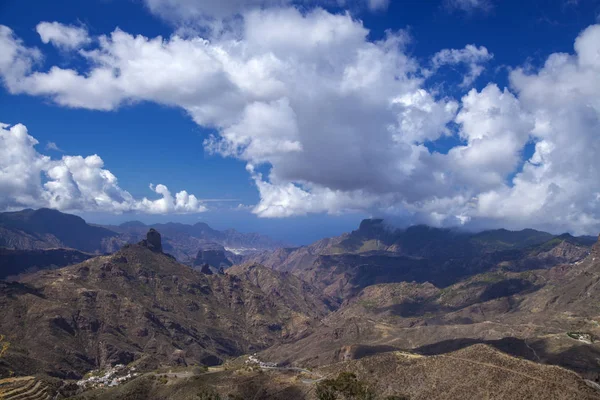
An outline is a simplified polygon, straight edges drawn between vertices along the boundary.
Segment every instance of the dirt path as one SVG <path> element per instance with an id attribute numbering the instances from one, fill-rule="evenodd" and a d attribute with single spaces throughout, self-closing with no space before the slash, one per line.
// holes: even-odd
<path id="1" fill-rule="evenodd" d="M 195 376 L 199 376 L 216 373 L 224 371 L 224 367 L 208 367 L 207 371 L 200 374 L 197 374 L 192 371 L 188 370 L 183 371 L 179 372 L 174 372 L 170 371 L 162 373 L 156 372 L 152 372 L 147 375 L 161 376 L 165 376 L 169 378 L 179 378 L 177 379 L 189 378 Z"/>

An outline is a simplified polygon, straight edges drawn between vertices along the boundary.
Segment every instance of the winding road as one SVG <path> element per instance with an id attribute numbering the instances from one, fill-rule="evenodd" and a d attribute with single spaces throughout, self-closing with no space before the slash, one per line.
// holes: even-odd
<path id="1" fill-rule="evenodd" d="M 325 376 L 309 370 L 297 367 L 277 367 L 259 366 L 263 370 L 270 370 L 289 371 L 309 374 L 314 375 L 319 377 L 316 379 L 302 379 L 301 382 L 307 384 L 312 384 L 317 383 L 326 378 Z"/>

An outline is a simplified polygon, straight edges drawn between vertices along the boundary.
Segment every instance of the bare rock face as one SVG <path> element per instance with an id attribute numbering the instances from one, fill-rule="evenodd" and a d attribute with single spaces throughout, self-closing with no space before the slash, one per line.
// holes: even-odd
<path id="1" fill-rule="evenodd" d="M 148 232 L 146 238 L 140 242 L 140 245 L 146 247 L 152 251 L 162 253 L 163 250 L 161 236 L 159 232 L 152 228 Z"/>
<path id="2" fill-rule="evenodd" d="M 151 228 L 147 234 L 147 239 L 146 239 L 150 248 L 158 252 L 162 252 L 162 245 L 161 236 L 159 232 L 152 228 Z"/>
<path id="3" fill-rule="evenodd" d="M 538 259 L 545 260 L 549 264 L 573 263 L 582 260 L 590 254 L 590 249 L 586 246 L 581 246 L 570 242 L 564 239 L 562 242 L 550 250 L 545 252 L 540 253 L 537 257 Z M 593 246 L 597 248 L 598 243 Z"/>

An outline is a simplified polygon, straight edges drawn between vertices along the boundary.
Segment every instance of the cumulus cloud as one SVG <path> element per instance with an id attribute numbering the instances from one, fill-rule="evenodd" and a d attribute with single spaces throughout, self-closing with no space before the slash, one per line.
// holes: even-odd
<path id="1" fill-rule="evenodd" d="M 407 215 L 416 220 L 439 225 L 488 223 L 514 227 L 533 226 L 546 229 L 593 233 L 600 227 L 598 141 L 600 101 L 600 26 L 592 26 L 577 37 L 574 54 L 552 54 L 540 71 L 512 70 L 509 89 L 491 83 L 481 90 L 470 89 L 459 101 L 439 96 L 424 85 L 429 73 L 404 51 L 409 36 L 402 32 L 389 32 L 383 40 L 369 41 L 369 30 L 348 14 L 333 14 L 318 8 L 304 14 L 292 7 L 245 11 L 234 32 L 185 37 L 149 38 L 117 30 L 98 38 L 94 47 L 80 53 L 89 64 L 84 70 L 55 66 L 46 71 L 36 70 L 38 53 L 21 42 L 8 28 L 0 28 L 0 71 L 10 92 L 44 96 L 63 106 L 112 111 L 122 105 L 145 101 L 183 108 L 195 122 L 216 132 L 204 142 L 207 151 L 245 161 L 261 197 L 253 212 L 262 217 L 282 217 L 312 213 L 338 213 L 356 210 Z M 45 166 L 43 171 L 57 186 L 24 185 L 10 196 L 38 198 L 37 190 L 45 190 L 55 203 L 72 201 L 64 193 L 75 193 L 73 182 L 83 180 L 72 171 L 89 169 L 112 189 L 90 197 L 114 208 L 143 209 L 149 212 L 185 212 L 202 206 L 186 192 L 172 196 L 162 184 L 150 187 L 163 198 L 155 201 L 128 200 L 95 158 L 64 158 L 55 170 Z M 493 56 L 483 47 L 468 46 L 459 50 L 444 50 L 432 57 L 433 66 L 466 64 L 469 69 L 466 85 L 480 74 L 479 67 Z M 444 153 L 429 150 L 430 143 L 453 134 L 458 144 Z M 535 145 L 535 154 L 528 160 L 523 160 L 523 151 L 528 142 Z M 17 182 L 31 182 L 26 170 L 15 174 Z M 78 207 L 90 207 L 83 199 Z M 44 166 L 43 155 L 35 159 Z M 15 159 L 15 169 L 24 164 Z"/>
<path id="2" fill-rule="evenodd" d="M 600 126 L 600 25 L 594 25 L 583 31 L 575 41 L 575 54 L 558 53 L 550 55 L 542 69 L 533 73 L 518 68 L 510 74 L 511 85 L 517 94 L 523 111 L 531 115 L 534 123 L 532 133 L 536 141 L 534 154 L 525 164 L 522 171 L 514 177 L 513 186 L 504 186 L 482 193 L 479 197 L 479 214 L 496 218 L 529 221 L 538 221 L 547 226 L 583 233 L 596 233 L 600 225 L 600 166 L 598 133 Z"/>
<path id="3" fill-rule="evenodd" d="M 88 35 L 87 29 L 80 27 L 62 24 L 58 22 L 41 22 L 36 26 L 36 30 L 40 37 L 42 42 L 46 44 L 50 43 L 58 48 L 66 50 L 70 50 L 79 48 L 91 42 L 91 40 Z"/>
<path id="4" fill-rule="evenodd" d="M 487 189 L 502 186 L 510 173 L 516 170 L 521 160 L 521 151 L 529 139 L 529 135 L 534 127 L 534 120 L 528 113 L 524 112 L 518 99 L 506 89 L 502 91 L 494 84 L 490 84 L 478 93 L 474 88 L 462 98 L 462 107 L 455 120 L 461 127 L 459 133 L 460 137 L 466 141 L 466 145 L 453 147 L 447 155 L 448 161 L 461 177 L 462 182 L 467 182 L 469 187 L 477 191 L 483 191 Z"/>
<path id="5" fill-rule="evenodd" d="M 483 65 L 484 64 L 492 59 L 493 55 L 483 46 L 478 47 L 474 45 L 468 45 L 463 49 L 444 49 L 436 53 L 432 58 L 432 62 L 434 71 L 445 65 L 455 66 L 463 64 L 467 67 L 467 72 L 464 76 L 461 85 L 463 87 L 468 87 L 472 85 L 474 81 L 478 78 L 485 69 Z"/>
<path id="6" fill-rule="evenodd" d="M 96 154 L 87 157 L 66 155 L 56 161 L 47 156 L 39 153 L 34 148 L 39 142 L 30 135 L 24 125 L 18 124 L 11 127 L 6 124 L 0 124 L 0 200 L 0 209 L 4 210 L 27 207 L 48 207 L 66 211 L 99 211 L 116 213 L 129 212 L 137 212 L 158 214 L 171 213 L 196 213 L 206 211 L 205 206 L 194 196 L 182 190 L 173 197 L 165 185 L 150 186 L 152 190 L 162 196 L 158 199 L 152 200 L 145 198 L 138 200 L 118 185 L 117 179 L 109 170 L 105 169 L 103 160 Z"/>

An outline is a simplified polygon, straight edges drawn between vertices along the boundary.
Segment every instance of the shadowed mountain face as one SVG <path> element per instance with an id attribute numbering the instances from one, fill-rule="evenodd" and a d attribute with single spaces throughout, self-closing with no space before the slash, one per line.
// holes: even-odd
<path id="1" fill-rule="evenodd" d="M 234 264 L 242 260 L 243 257 L 226 250 L 224 247 L 216 243 L 207 242 L 200 245 L 201 246 L 192 264 L 193 268 L 201 268 L 206 265 L 216 271 L 222 270 L 230 267 Z"/>
<path id="2" fill-rule="evenodd" d="M 70 249 L 47 249 L 25 250 L 16 250 L 0 248 L 0 279 L 15 278 L 21 274 L 32 273 L 44 269 L 53 269 L 79 263 L 92 257 L 93 255 Z"/>
<path id="3" fill-rule="evenodd" d="M 296 303 L 294 297 L 285 302 L 273 301 L 271 291 L 265 291 L 248 280 L 231 275 L 205 275 L 177 262 L 160 251 L 160 236 L 152 230 L 141 244 L 128 245 L 112 255 L 93 258 L 82 263 L 57 270 L 46 270 L 26 277 L 19 283 L 0 282 L 0 331 L 6 334 L 11 343 L 10 351 L 0 362 L 0 371 L 12 370 L 19 374 L 44 373 L 62 377 L 78 377 L 91 369 L 135 361 L 147 368 L 161 364 L 218 364 L 225 358 L 259 350 L 282 340 L 290 340 L 323 316 L 329 307 L 315 289 L 309 306 L 304 302 Z M 272 271 L 276 280 L 279 273 Z"/>
<path id="4" fill-rule="evenodd" d="M 490 231 L 474 234 L 422 226 L 416 226 L 401 230 L 388 227 L 382 220 L 365 220 L 360 225 L 359 229 L 336 238 L 320 240 L 312 245 L 295 249 L 284 249 L 247 256 L 246 261 L 262 264 L 278 270 L 289 271 L 310 283 L 324 290 L 326 294 L 343 299 L 353 296 L 366 286 L 379 283 L 408 281 L 429 282 L 439 287 L 446 287 L 470 276 L 491 271 L 524 271 L 551 267 L 559 264 L 576 262 L 586 257 L 595 239 L 588 237 L 557 236 L 529 229 L 516 232 L 501 230 Z"/>
<path id="5" fill-rule="evenodd" d="M 35 249 L 64 247 L 92 253 L 102 252 L 103 244 L 116 234 L 105 228 L 89 225 L 81 218 L 73 215 L 65 214 L 55 210 L 47 209 L 32 210 L 28 209 L 17 212 L 0 213 L 0 247 L 5 247 L 19 249 Z"/>

